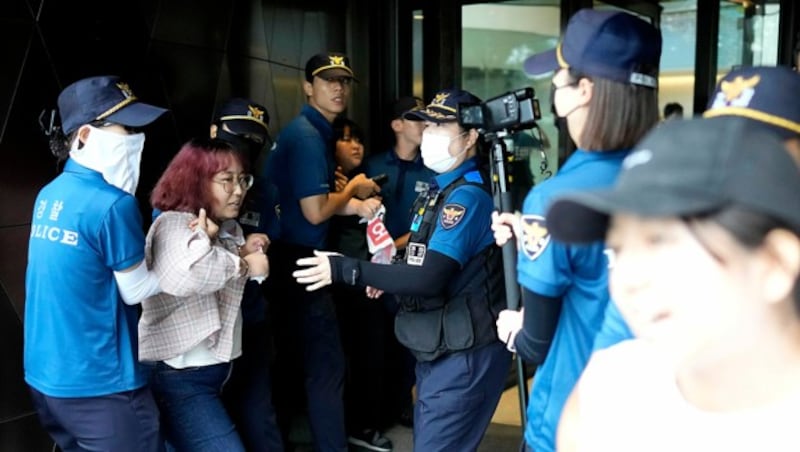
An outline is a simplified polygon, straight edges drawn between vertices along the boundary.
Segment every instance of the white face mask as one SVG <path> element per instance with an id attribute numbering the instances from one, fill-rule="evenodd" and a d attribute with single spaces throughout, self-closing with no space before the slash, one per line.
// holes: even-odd
<path id="1" fill-rule="evenodd" d="M 453 166 L 457 160 L 458 156 L 464 152 L 466 148 L 460 151 L 455 155 L 450 155 L 449 151 L 449 147 L 452 140 L 465 134 L 465 132 L 451 138 L 443 135 L 423 133 L 422 142 L 420 147 L 424 165 L 437 173 L 443 173 L 449 171 Z"/>
<path id="2" fill-rule="evenodd" d="M 140 164 L 145 138 L 144 132 L 132 135 L 122 135 L 89 126 L 91 131 L 87 140 L 79 150 L 78 148 L 79 140 L 73 141 L 69 156 L 78 163 L 90 169 L 100 172 L 106 182 L 134 195 L 138 184 L 140 173 Z"/>

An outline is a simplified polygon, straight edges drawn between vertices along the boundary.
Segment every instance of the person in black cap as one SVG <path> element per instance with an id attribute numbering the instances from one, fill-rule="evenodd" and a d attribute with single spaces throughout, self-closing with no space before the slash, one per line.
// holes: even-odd
<path id="1" fill-rule="evenodd" d="M 420 193 L 427 191 L 429 181 L 436 173 L 424 166 L 419 149 L 421 142 L 424 123 L 417 120 L 403 118 L 404 113 L 425 108 L 424 102 L 416 97 L 406 96 L 397 99 L 392 105 L 392 110 L 389 124 L 394 135 L 394 146 L 383 153 L 370 156 L 365 164 L 368 176 L 372 177 L 382 174 L 387 175 L 387 184 L 382 187 L 381 196 L 386 209 L 385 224 L 390 234 L 394 239 L 397 250 L 402 253 L 408 240 L 408 226 L 411 206 Z"/>
<path id="2" fill-rule="evenodd" d="M 785 102 L 786 92 L 800 92 L 800 75 L 786 67 L 774 66 L 756 66 L 733 69 L 719 81 L 710 99 L 708 107 L 702 116 L 706 118 L 721 118 L 736 117 L 743 118 L 748 129 L 763 129 L 774 134 L 783 140 L 785 148 L 800 166 L 800 102 Z M 596 338 L 596 345 L 612 344 L 633 336 L 615 305 L 611 303 L 606 313 L 603 328 Z M 714 127 L 715 120 L 708 122 L 709 127 Z"/>
<path id="3" fill-rule="evenodd" d="M 778 138 L 764 129 L 749 127 L 745 119 L 731 117 L 714 119 L 696 119 L 666 124 L 650 133 L 627 158 L 617 183 L 610 189 L 575 192 L 556 199 L 547 213 L 548 227 L 554 239 L 579 245 L 605 239 L 614 258 L 608 281 L 613 298 L 637 337 L 594 353 L 566 406 L 559 429 L 559 451 L 591 450 L 638 451 L 666 451 L 753 450 L 787 451 L 796 450 L 796 415 L 800 392 L 800 172 Z"/>
<path id="4" fill-rule="evenodd" d="M 393 146 L 384 152 L 371 155 L 365 164 L 367 176 L 373 177 L 383 174 L 387 176 L 387 181 L 382 187 L 381 198 L 386 210 L 384 222 L 388 232 L 393 239 L 398 258 L 402 258 L 410 235 L 409 228 L 412 207 L 417 198 L 428 191 L 430 180 L 437 174 L 425 166 L 421 158 L 420 147 L 424 122 L 403 117 L 408 111 L 425 109 L 423 100 L 414 96 L 404 96 L 395 100 L 391 106 L 390 126 L 394 140 Z M 408 427 L 413 427 L 413 394 L 415 358 L 395 340 L 391 343 L 389 348 L 392 352 L 392 359 L 386 360 L 394 366 L 395 374 L 388 389 L 393 396 L 390 405 L 390 411 L 395 411 L 400 423 Z M 386 302 L 390 307 L 397 308 L 390 298 Z"/>
<path id="5" fill-rule="evenodd" d="M 417 396 L 414 417 L 414 450 L 430 452 L 476 450 L 490 422 L 505 385 L 512 357 L 495 335 L 494 323 L 505 302 L 501 251 L 494 246 L 490 225 L 490 214 L 494 208 L 489 179 L 478 151 L 482 139 L 477 129 L 460 127 L 456 115 L 459 104 L 481 102 L 474 95 L 458 88 L 439 91 L 425 109 L 406 112 L 405 118 L 425 121 L 421 150 L 424 165 L 439 174 L 432 179 L 429 191 L 415 202 L 409 228 L 411 232 L 403 262 L 386 265 L 315 251 L 315 256 L 298 259 L 297 266 L 306 267 L 293 273 L 298 282 L 309 285 L 307 290 L 313 291 L 332 283 L 337 283 L 382 290 L 397 297 L 399 310 L 395 318 L 395 335 L 416 356 Z"/>
<path id="6" fill-rule="evenodd" d="M 555 71 L 552 81 L 553 97 L 556 113 L 565 118 L 569 133 L 578 148 L 553 177 L 535 186 L 526 197 L 520 218 L 511 213 L 492 214 L 497 245 L 504 245 L 514 234 L 519 245 L 517 269 L 522 291 L 522 311 L 506 310 L 501 313 L 497 325 L 497 335 L 522 358 L 538 365 L 530 393 L 524 448 L 538 452 L 554 451 L 555 433 L 563 404 L 589 357 L 609 300 L 606 281 L 608 263 L 603 242 L 577 248 L 551 240 L 545 210 L 553 197 L 571 189 L 610 186 L 617 176 L 623 160 L 635 143 L 659 121 L 659 112 L 657 100 L 658 70 L 661 48 L 661 35 L 653 26 L 627 12 L 583 9 L 572 16 L 556 49 L 530 57 L 524 64 L 526 72 L 535 75 Z"/>
<path id="7" fill-rule="evenodd" d="M 274 370 L 275 403 L 279 421 L 287 447 L 292 414 L 298 399 L 296 387 L 303 384 L 307 399 L 309 422 L 316 448 L 328 451 L 342 451 L 347 449 L 343 403 L 344 361 L 333 303 L 329 290 L 309 293 L 290 276 L 297 258 L 327 247 L 329 221 L 332 216 L 356 214 L 364 218 L 372 218 L 380 206 L 378 198 L 360 200 L 380 191 L 380 187 L 362 173 L 351 178 L 340 192 L 335 190 L 335 163 L 333 159 L 333 131 L 331 123 L 347 106 L 354 74 L 346 55 L 330 52 L 312 56 L 306 64 L 303 88 L 307 101 L 299 115 L 280 132 L 266 162 L 262 177 L 274 183 L 279 197 L 279 211 L 280 237 L 270 245 L 270 258 L 273 262 L 272 284 L 281 286 L 276 292 L 283 294 L 285 298 L 269 300 L 274 321 L 276 354 Z"/>
<path id="8" fill-rule="evenodd" d="M 66 87 L 57 98 L 61 129 L 50 129 L 51 149 L 61 158 L 68 157 L 62 173 L 40 190 L 35 202 L 29 243 L 24 324 L 24 355 L 25 379 L 29 386 L 34 406 L 44 427 L 62 450 L 159 451 L 163 446 L 159 430 L 159 414 L 147 383 L 147 371 L 137 360 L 137 304 L 148 296 L 161 291 L 158 278 L 144 264 L 145 240 L 140 212 L 135 197 L 145 136 L 139 129 L 153 122 L 168 110 L 140 102 L 127 83 L 115 76 L 97 76 L 79 80 Z"/>
<path id="9" fill-rule="evenodd" d="M 251 168 L 256 168 L 256 162 L 266 144 L 270 143 L 269 126 L 269 114 L 265 107 L 248 99 L 240 98 L 231 98 L 224 102 L 216 111 L 210 127 L 210 137 L 224 140 L 232 144 L 238 149 L 246 154 Z"/>
<path id="10" fill-rule="evenodd" d="M 269 277 L 260 284 L 256 281 L 248 281 L 244 290 L 241 308 L 242 316 L 242 355 L 234 361 L 230 377 L 226 383 L 222 394 L 225 405 L 247 450 L 282 451 L 283 445 L 272 403 L 272 393 L 269 363 L 271 352 L 269 345 L 271 328 L 267 319 L 267 298 L 273 293 Z M 265 145 L 270 142 L 269 127 L 269 116 L 267 108 L 249 99 L 235 97 L 227 100 L 216 109 L 209 131 L 210 137 L 228 142 L 244 155 L 244 161 L 249 163 L 250 171 L 254 171 Z M 276 196 L 270 192 L 272 185 L 258 177 L 253 186 L 245 195 L 238 220 L 245 234 L 266 233 L 269 241 L 277 237 L 277 218 L 273 213 Z"/>

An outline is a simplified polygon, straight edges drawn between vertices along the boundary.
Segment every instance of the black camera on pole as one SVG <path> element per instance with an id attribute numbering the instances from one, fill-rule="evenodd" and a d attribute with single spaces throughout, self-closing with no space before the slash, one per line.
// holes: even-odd
<path id="1" fill-rule="evenodd" d="M 459 104 L 457 118 L 460 125 L 465 128 L 475 128 L 486 134 L 504 131 L 509 133 L 534 127 L 537 120 L 542 119 L 538 100 L 532 87 L 526 87 L 518 90 L 508 92 L 481 103 L 467 104 Z"/>
<path id="2" fill-rule="evenodd" d="M 532 87 L 525 87 L 493 98 L 481 103 L 459 104 L 457 110 L 457 121 L 463 129 L 477 129 L 483 136 L 485 141 L 490 144 L 490 165 L 493 197 L 496 209 L 501 212 L 512 212 L 514 202 L 509 186 L 513 179 L 510 175 L 509 166 L 514 162 L 514 155 L 507 152 L 505 138 L 512 133 L 539 126 L 535 122 L 541 118 L 539 104 Z M 512 241 L 508 241 L 502 248 L 506 296 L 508 309 L 518 310 L 521 302 L 521 292 L 516 279 L 516 249 Z M 524 363 L 517 357 L 517 374 L 522 425 L 526 424 L 527 390 L 527 374 Z"/>

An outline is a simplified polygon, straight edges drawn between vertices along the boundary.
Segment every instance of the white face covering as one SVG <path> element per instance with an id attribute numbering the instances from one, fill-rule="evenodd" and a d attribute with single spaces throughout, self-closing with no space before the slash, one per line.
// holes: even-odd
<path id="1" fill-rule="evenodd" d="M 87 140 L 80 149 L 77 148 L 80 140 L 76 140 L 71 144 L 70 157 L 78 163 L 90 169 L 100 172 L 106 182 L 134 195 L 138 184 L 140 173 L 140 164 L 145 138 L 144 132 L 132 135 L 122 135 L 89 126 L 91 131 Z"/>
<path id="2" fill-rule="evenodd" d="M 464 152 L 466 148 L 462 150 L 455 155 L 450 155 L 449 150 L 449 146 L 452 140 L 465 134 L 465 132 L 451 138 L 443 135 L 423 133 L 422 142 L 420 147 L 424 165 L 437 173 L 443 173 L 449 171 L 455 163 L 459 155 Z"/>

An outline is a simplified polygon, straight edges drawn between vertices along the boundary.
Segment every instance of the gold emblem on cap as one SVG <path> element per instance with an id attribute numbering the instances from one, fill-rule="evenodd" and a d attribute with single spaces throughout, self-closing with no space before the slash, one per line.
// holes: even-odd
<path id="1" fill-rule="evenodd" d="M 123 82 L 114 83 L 124 96 L 123 100 L 101 114 L 96 117 L 95 120 L 101 120 L 115 113 L 124 107 L 138 100 L 127 83 Z"/>
<path id="2" fill-rule="evenodd" d="M 448 97 L 449 97 L 450 93 L 438 93 L 431 102 L 431 106 L 444 106 L 444 103 Z"/>
<path id="3" fill-rule="evenodd" d="M 124 96 L 126 98 L 135 97 L 131 89 L 127 83 L 123 82 L 118 82 L 120 83 L 116 83 L 116 85 L 120 90 Z"/>
<path id="4" fill-rule="evenodd" d="M 342 56 L 329 56 L 329 60 L 331 65 L 336 66 L 344 66 L 344 57 Z"/>
<path id="5" fill-rule="evenodd" d="M 740 75 L 729 81 L 722 81 L 719 85 L 719 89 L 711 106 L 703 113 L 702 117 L 709 118 L 724 116 L 740 116 L 789 130 L 800 135 L 800 123 L 781 116 L 761 106 L 750 106 L 751 101 L 756 94 L 756 88 L 760 81 L 760 75 L 756 74 L 748 79 Z"/>
<path id="6" fill-rule="evenodd" d="M 427 113 L 431 116 L 437 118 L 449 118 L 449 115 L 445 115 L 440 113 L 438 115 L 430 108 L 436 108 L 444 110 L 450 112 L 454 113 L 456 112 L 455 108 L 444 105 L 451 93 L 442 92 L 437 94 L 436 94 L 431 102 L 428 106 Z"/>
<path id="7" fill-rule="evenodd" d="M 249 105 L 248 104 L 249 115 L 256 119 L 260 121 L 264 121 L 264 110 L 261 109 L 255 106 Z"/>
<path id="8" fill-rule="evenodd" d="M 755 87 L 760 81 L 760 75 L 754 75 L 753 77 L 747 78 L 740 76 L 735 77 L 732 81 L 722 81 L 720 85 L 720 91 L 724 94 L 726 102 L 729 102 L 742 96 L 742 93 Z"/>

